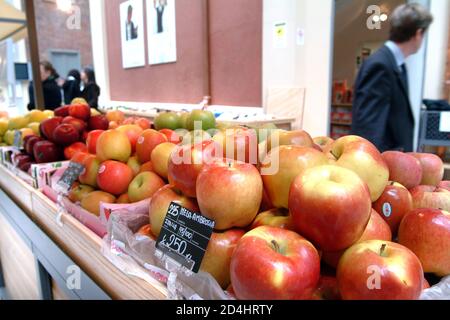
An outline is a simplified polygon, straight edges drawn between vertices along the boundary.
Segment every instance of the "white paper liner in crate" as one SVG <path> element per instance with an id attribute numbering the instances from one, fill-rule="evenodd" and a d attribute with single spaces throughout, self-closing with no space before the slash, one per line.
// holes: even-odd
<path id="1" fill-rule="evenodd" d="M 432 287 L 423 291 L 420 300 L 450 300 L 450 276 L 443 278 L 439 283 Z"/>
<path id="2" fill-rule="evenodd" d="M 200 299 L 211 300 L 222 300 L 231 299 L 210 274 L 201 271 L 197 274 L 189 272 L 185 273 L 180 270 L 176 270 L 169 260 L 162 261 L 155 256 L 156 248 L 155 246 L 156 242 L 148 237 L 136 234 L 139 229 L 148 223 L 149 219 L 148 214 L 130 212 L 126 207 L 113 212 L 108 222 L 107 229 L 108 234 L 104 237 L 102 252 L 115 266 L 127 274 L 141 278 L 150 283 L 148 275 L 166 285 L 168 290 L 168 299 L 181 299 L 196 300 Z"/>

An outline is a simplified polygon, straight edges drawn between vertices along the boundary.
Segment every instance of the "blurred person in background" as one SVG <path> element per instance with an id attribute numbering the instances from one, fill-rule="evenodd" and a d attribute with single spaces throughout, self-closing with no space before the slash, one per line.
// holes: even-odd
<path id="1" fill-rule="evenodd" d="M 61 92 L 60 88 L 57 83 L 59 76 L 52 64 L 48 61 L 40 61 L 40 73 L 42 84 L 44 99 L 44 107 L 49 110 L 53 110 L 61 106 L 62 100 Z M 28 105 L 28 110 L 32 110 L 36 108 L 35 103 L 33 83 L 31 80 L 29 87 L 29 93 L 30 101 Z"/>
<path id="2" fill-rule="evenodd" d="M 81 73 L 81 80 L 83 85 L 83 89 L 81 93 L 81 97 L 85 99 L 88 103 L 91 108 L 98 108 L 98 99 L 100 95 L 100 87 L 96 84 L 95 74 L 94 70 L 90 68 L 85 68 Z"/>
<path id="3" fill-rule="evenodd" d="M 61 81 L 59 84 L 63 90 L 64 96 L 64 102 L 66 105 L 70 104 L 72 100 L 81 96 L 81 91 L 80 87 L 81 83 L 81 76 L 79 71 L 75 69 L 74 69 L 70 71 L 69 72 L 66 79 Z"/>
<path id="4" fill-rule="evenodd" d="M 418 4 L 405 4 L 396 8 L 390 16 L 390 39 L 384 46 L 364 62 L 358 75 L 355 85 L 355 99 L 353 107 L 353 115 L 352 134 L 361 136 L 369 140 L 376 145 L 380 151 L 393 150 L 408 152 L 413 151 L 414 130 L 415 122 L 409 98 L 408 72 L 406 66 L 406 59 L 420 50 L 426 32 L 434 19 L 427 9 Z"/>

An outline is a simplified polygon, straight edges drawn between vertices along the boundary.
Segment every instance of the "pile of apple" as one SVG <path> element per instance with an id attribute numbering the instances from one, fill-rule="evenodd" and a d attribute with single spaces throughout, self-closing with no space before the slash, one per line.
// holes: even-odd
<path id="1" fill-rule="evenodd" d="M 167 172 L 168 184 L 152 195 L 149 212 L 150 224 L 144 227 L 153 238 L 157 238 L 170 203 L 176 202 L 215 221 L 215 229 L 200 269 L 209 272 L 223 288 L 227 288 L 239 299 L 418 299 L 428 284 L 423 273 L 433 273 L 440 277 L 450 275 L 450 215 L 446 210 L 450 210 L 449 182 L 443 182 L 443 163 L 438 157 L 428 154 L 380 153 L 372 143 L 360 137 L 348 136 L 335 141 L 325 137 L 313 139 L 304 131 L 275 131 L 270 135 L 278 135 L 279 146 L 271 146 L 272 139 L 267 140 L 267 147 L 270 151 L 265 158 L 256 165 L 238 161 L 223 148 L 223 154 L 215 154 L 214 144 L 234 141 L 235 155 L 241 151 L 250 159 L 252 130 L 237 128 L 226 133 L 220 132 L 210 139 L 194 145 L 179 145 L 162 157 L 165 162 L 168 156 Z M 152 145 L 148 150 L 152 160 L 162 147 Z M 276 170 L 268 175 L 266 170 L 276 162 Z M 179 162 L 187 156 L 193 158 L 191 163 Z M 152 163 L 154 168 L 159 165 L 156 159 Z"/>

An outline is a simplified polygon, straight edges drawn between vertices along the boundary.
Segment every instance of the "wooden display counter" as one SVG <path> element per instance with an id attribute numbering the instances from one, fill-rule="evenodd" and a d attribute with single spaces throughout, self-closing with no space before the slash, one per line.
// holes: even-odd
<path id="1" fill-rule="evenodd" d="M 58 212 L 56 205 L 40 192 L 27 185 L 6 168 L 0 164 L 0 230 L 14 230 L 22 239 L 23 243 L 20 247 L 23 256 L 27 257 L 27 261 L 12 261 L 7 249 L 16 247 L 18 242 L 14 237 L 2 237 L 1 258 L 9 261 L 2 261 L 4 282 L 11 299 L 19 299 L 28 297 L 13 292 L 36 292 L 36 287 L 40 289 L 40 298 L 35 293 L 27 298 L 52 299 L 55 292 L 59 292 L 58 296 L 63 295 L 70 299 L 165 299 L 168 294 L 164 285 L 154 286 L 140 279 L 127 276 L 109 262 L 101 253 L 102 240 L 69 214 L 63 213 L 61 219 L 57 221 Z M 29 275 L 20 285 L 30 287 L 8 290 L 8 284 L 13 282 L 22 270 L 24 275 L 35 269 L 37 265 L 37 280 Z M 72 288 L 67 284 L 77 267 L 81 270 L 79 287 Z M 30 258 L 30 252 L 35 257 L 35 266 Z M 19 269 L 14 269 L 14 262 L 16 266 L 24 265 Z"/>

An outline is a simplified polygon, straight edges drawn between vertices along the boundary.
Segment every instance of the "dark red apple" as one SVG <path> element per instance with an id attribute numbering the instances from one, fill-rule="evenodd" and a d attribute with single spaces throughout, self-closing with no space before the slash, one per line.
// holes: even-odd
<path id="1" fill-rule="evenodd" d="M 90 117 L 88 125 L 89 126 L 89 130 L 108 130 L 109 126 L 109 122 L 106 117 L 107 116 L 100 115 Z"/>
<path id="2" fill-rule="evenodd" d="M 28 136 L 24 138 L 24 148 L 27 154 L 32 155 L 33 155 L 33 150 L 34 144 L 40 141 L 43 141 L 44 139 L 38 136 Z"/>
<path id="3" fill-rule="evenodd" d="M 86 121 L 88 121 L 91 115 L 91 111 L 89 106 L 84 104 L 74 104 L 69 107 L 69 115 L 76 118 Z"/>
<path id="4" fill-rule="evenodd" d="M 62 124 L 70 124 L 76 127 L 80 133 L 82 133 L 87 129 L 87 125 L 85 121 L 70 116 L 63 118 Z"/>
<path id="5" fill-rule="evenodd" d="M 76 142 L 80 139 L 80 135 L 79 132 L 76 127 L 70 124 L 61 124 L 54 130 L 53 135 L 53 141 L 58 144 L 62 146 L 68 146 Z"/>
<path id="6" fill-rule="evenodd" d="M 61 150 L 55 143 L 48 141 L 41 141 L 39 142 L 38 142 L 34 145 L 33 150 L 34 157 L 37 163 L 49 163 L 58 161 L 62 159 L 62 154 Z"/>
<path id="7" fill-rule="evenodd" d="M 41 136 L 51 141 L 53 140 L 53 133 L 56 128 L 57 127 L 62 123 L 63 119 L 62 117 L 53 117 L 55 118 L 51 118 L 44 121 L 40 124 L 40 130 Z"/>
<path id="8" fill-rule="evenodd" d="M 54 110 L 54 116 L 59 117 L 65 117 L 69 116 L 69 109 L 70 105 L 66 105 L 61 107 L 60 107 Z"/>

